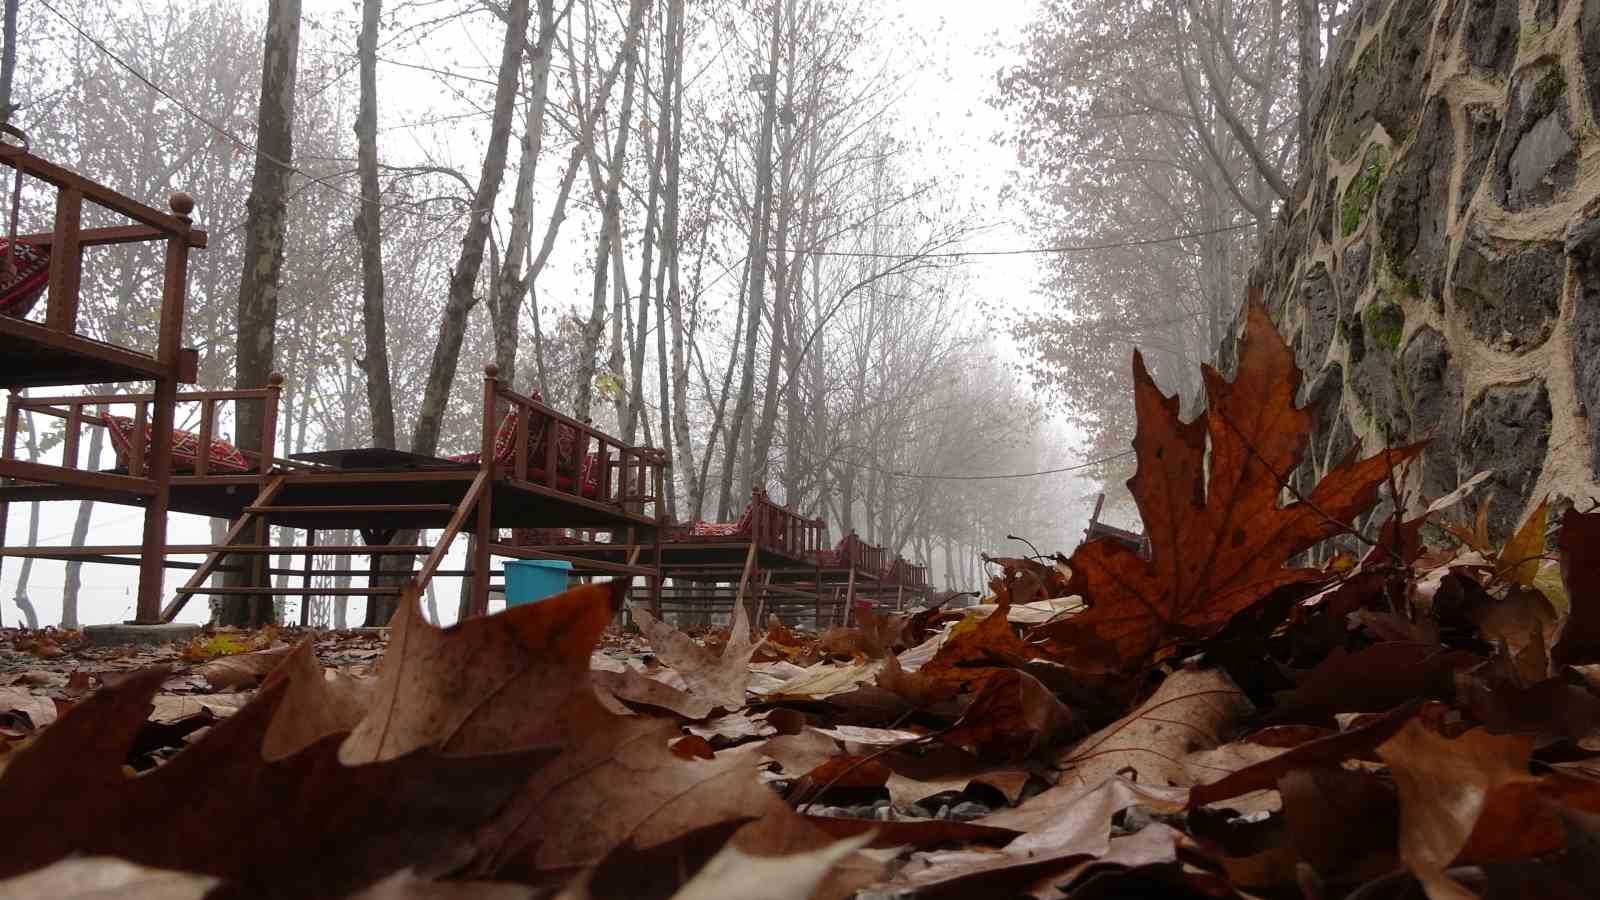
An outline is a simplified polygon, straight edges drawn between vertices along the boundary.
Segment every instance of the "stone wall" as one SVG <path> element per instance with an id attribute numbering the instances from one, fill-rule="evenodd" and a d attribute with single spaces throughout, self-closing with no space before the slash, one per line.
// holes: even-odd
<path id="1" fill-rule="evenodd" d="M 1489 492 L 1492 533 L 1501 537 L 1546 494 L 1581 501 L 1600 496 L 1600 409 L 1600 332 L 1600 0 L 1368 0 L 1344 30 L 1314 112 L 1317 139 L 1294 198 L 1264 240 L 1261 259 L 1251 277 L 1306 371 L 1301 401 L 1319 405 L 1307 482 L 1360 442 L 1368 450 L 1432 436 L 1433 443 L 1412 475 L 1427 497 L 1439 496 L 1482 469 L 1497 472 Z"/>

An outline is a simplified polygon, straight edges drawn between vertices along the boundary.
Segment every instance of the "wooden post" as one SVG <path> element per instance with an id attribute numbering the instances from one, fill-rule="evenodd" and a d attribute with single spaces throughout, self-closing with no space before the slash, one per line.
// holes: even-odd
<path id="1" fill-rule="evenodd" d="M 306 541 L 307 552 L 304 557 L 302 574 L 303 586 L 307 592 L 301 599 L 300 624 L 303 628 L 309 625 L 309 610 L 313 597 L 309 592 L 312 588 L 314 573 L 314 553 L 310 552 L 316 546 L 317 534 L 315 527 L 308 527 Z"/>
<path id="2" fill-rule="evenodd" d="M 484 486 L 476 500 L 474 529 L 468 545 L 469 567 L 472 574 L 465 584 L 465 593 L 460 604 L 460 615 L 463 619 L 470 615 L 486 615 L 488 611 L 491 557 L 490 546 L 494 539 L 492 521 L 492 500 L 496 466 L 496 441 L 498 430 L 496 416 L 499 387 L 497 366 L 491 363 L 485 366 L 483 418 L 481 425 L 480 476 L 486 476 Z M 515 438 L 518 458 L 514 463 L 513 472 L 524 471 L 522 459 L 528 440 L 528 416 L 520 413 L 517 434 Z"/>
<path id="3" fill-rule="evenodd" d="M 17 405 L 17 395 L 14 391 L 8 399 L 8 404 L 4 424 L 3 443 L 0 441 L 0 458 L 13 459 L 15 455 L 19 425 L 19 409 Z M 4 547 L 9 513 L 9 501 L 0 494 L 0 547 Z M 0 566 L 3 566 L 4 558 L 0 556 Z M 0 478 L 0 485 L 5 481 Z"/>
<path id="4" fill-rule="evenodd" d="M 154 381 L 149 458 L 143 461 L 155 486 L 145 510 L 135 624 L 156 624 L 162 620 L 161 599 L 163 594 L 177 389 L 181 370 L 182 338 L 187 279 L 188 234 L 171 237 L 167 241 L 158 337 L 157 356 L 163 367 L 163 375 Z M 53 247 L 50 313 L 54 326 L 73 331 L 76 321 L 78 279 L 82 269 L 77 230 L 82 194 L 69 199 L 63 191 L 62 201 L 70 200 L 71 228 L 63 235 L 62 207 L 59 203 L 55 237 L 68 240 L 68 245 Z M 186 222 L 195 205 L 191 196 L 180 192 L 170 195 L 169 208 Z M 57 253 L 66 257 L 71 265 L 62 274 L 61 289 L 72 289 L 67 305 L 57 308 Z M 136 416 L 134 448 L 144 447 L 143 415 Z M 262 557 L 258 567 L 264 571 L 271 558 Z M 209 453 L 209 447 L 197 447 L 197 456 Z M 266 446 L 270 458 L 270 441 Z"/>
<path id="5" fill-rule="evenodd" d="M 853 617 L 853 610 L 855 595 L 856 569 L 852 566 L 849 572 L 846 589 L 845 604 L 842 614 L 844 627 L 849 627 Z"/>
<path id="6" fill-rule="evenodd" d="M 744 604 L 746 597 L 748 585 L 754 570 L 757 554 L 758 545 L 753 535 L 734 599 L 735 604 Z"/>
<path id="7" fill-rule="evenodd" d="M 75 334 L 78 308 L 82 265 L 80 238 L 83 193 L 79 187 L 63 187 L 58 189 L 49 264 L 47 305 L 45 323 L 51 329 Z"/>

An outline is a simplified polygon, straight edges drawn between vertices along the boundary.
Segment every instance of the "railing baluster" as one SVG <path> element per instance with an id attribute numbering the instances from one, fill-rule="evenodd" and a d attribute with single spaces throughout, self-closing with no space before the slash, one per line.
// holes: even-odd
<path id="1" fill-rule="evenodd" d="M 134 403 L 135 409 L 130 455 L 129 474 L 135 477 L 144 477 L 146 454 L 149 443 L 147 411 L 147 401 L 139 400 Z"/>
<path id="2" fill-rule="evenodd" d="M 75 403 L 69 407 L 63 442 L 63 467 L 67 469 L 78 469 L 78 462 L 79 432 L 82 424 L 83 416 L 83 405 Z"/>
<path id="3" fill-rule="evenodd" d="M 195 474 L 200 477 L 210 473 L 210 449 L 213 439 L 215 424 L 215 401 L 208 398 L 201 398 L 199 402 L 201 415 L 197 443 L 197 454 L 195 462 Z"/>
<path id="4" fill-rule="evenodd" d="M 528 461 L 531 426 L 531 409 L 525 409 L 520 404 L 512 403 L 509 408 L 517 417 L 514 458 L 514 479 L 525 482 L 528 480 Z"/>
<path id="5" fill-rule="evenodd" d="M 48 293 L 45 322 L 50 329 L 71 333 L 76 332 L 82 262 L 80 239 L 83 193 L 78 187 L 62 187 L 58 189 L 48 276 Z"/>

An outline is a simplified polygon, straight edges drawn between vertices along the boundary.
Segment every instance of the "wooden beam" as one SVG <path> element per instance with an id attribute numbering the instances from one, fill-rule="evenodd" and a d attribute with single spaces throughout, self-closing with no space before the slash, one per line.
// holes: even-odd
<path id="1" fill-rule="evenodd" d="M 144 242 L 167 239 L 170 235 L 161 229 L 145 225 L 126 225 L 79 230 L 79 246 L 105 246 Z M 54 233 L 38 233 L 19 236 L 18 241 L 49 250 L 55 241 Z M 188 247 L 202 249 L 206 247 L 208 242 L 207 231 L 200 229 L 191 229 L 186 240 Z"/>
<path id="2" fill-rule="evenodd" d="M 111 491 L 147 497 L 156 491 L 155 483 L 149 479 L 116 474 L 65 468 L 13 459 L 0 459 L 0 478 L 13 478 L 21 481 L 46 485 L 56 485 Z"/>

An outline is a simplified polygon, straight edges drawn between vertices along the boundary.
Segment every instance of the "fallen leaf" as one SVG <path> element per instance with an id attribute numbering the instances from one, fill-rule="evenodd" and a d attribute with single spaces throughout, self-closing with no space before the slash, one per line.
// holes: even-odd
<path id="1" fill-rule="evenodd" d="M 1011 829 L 945 819 L 915 819 L 888 821 L 818 816 L 805 816 L 809 823 L 836 838 L 862 836 L 870 839 L 866 846 L 885 848 L 904 846 L 923 847 L 955 843 L 971 843 L 1004 845 L 1018 837 L 1019 832 Z"/>
<path id="2" fill-rule="evenodd" d="M 1078 727 L 1077 716 L 1033 676 L 1018 670 L 999 671 L 985 681 L 962 718 L 940 737 L 944 742 L 969 750 L 985 761 L 996 762 L 1020 761 L 1066 737 Z"/>
<path id="3" fill-rule="evenodd" d="M 734 897 L 756 900 L 808 900 L 834 868 L 868 842 L 870 835 L 846 839 L 813 851 L 777 857 L 753 856 L 730 844 L 709 861 L 680 891 L 673 895 L 674 900 L 723 900 Z"/>
<path id="4" fill-rule="evenodd" d="M 374 683 L 366 679 L 357 679 L 340 672 L 326 671 L 313 654 L 311 639 L 307 637 L 294 646 L 264 682 L 264 689 L 285 682 L 285 699 L 267 732 L 262 748 L 263 755 L 269 760 L 284 758 L 330 735 L 350 732 L 365 714 L 371 699 Z"/>
<path id="5" fill-rule="evenodd" d="M 43 896 L 57 900 L 201 900 L 219 883 L 220 879 L 190 872 L 156 869 L 105 856 L 61 860 L 50 865 L 0 882 L 0 900 L 32 900 Z"/>
<path id="6" fill-rule="evenodd" d="M 284 760 L 264 763 L 258 748 L 285 694 L 281 686 L 262 691 L 254 702 L 208 731 L 207 736 L 150 774 L 129 778 L 121 764 L 166 673 L 160 669 L 144 672 L 92 694 L 17 755 L 0 778 L 0 826 L 7 834 L 7 853 L 0 860 L 0 877 L 10 877 L 76 854 L 114 855 L 145 866 L 196 872 L 223 878 L 229 896 L 340 895 L 406 866 L 452 868 L 470 846 L 470 833 L 499 810 L 550 751 L 539 749 L 485 756 L 449 757 L 424 749 L 379 764 L 348 767 L 337 762 L 339 735 L 329 737 Z M 284 865 L 285 860 L 317 859 L 317 865 Z M 336 843 L 338 854 L 322 852 Z"/>
<path id="7" fill-rule="evenodd" d="M 1212 782 L 1193 787 L 1190 792 L 1190 807 L 1203 806 L 1241 796 L 1254 791 L 1274 788 L 1282 777 L 1297 769 L 1320 766 L 1334 765 L 1372 750 L 1389 739 L 1417 715 L 1420 701 L 1412 701 L 1354 728 L 1302 743 L 1286 751 Z"/>
<path id="8" fill-rule="evenodd" d="M 1563 516 L 1557 540 L 1562 578 L 1569 601 L 1569 612 L 1551 652 L 1552 659 L 1558 663 L 1571 664 L 1600 662 L 1600 549 L 1600 512 L 1582 513 L 1570 508 Z"/>
<path id="9" fill-rule="evenodd" d="M 686 684 L 689 693 L 727 710 L 737 710 L 745 705 L 750 660 L 756 646 L 751 642 L 745 608 L 742 603 L 735 606 L 728 642 L 720 654 L 651 615 L 648 609 L 638 604 L 629 605 L 633 616 L 659 659 L 679 673 Z"/>
<path id="10" fill-rule="evenodd" d="M 1133 712 L 1083 740 L 1057 758 L 1055 765 L 1060 772 L 1056 785 L 1010 810 L 1004 810 L 983 818 L 981 822 L 1030 832 L 1046 827 L 1075 802 L 1099 788 L 1108 779 L 1123 778 L 1145 788 L 1185 787 L 1190 781 L 1182 761 L 1187 754 L 1214 747 L 1252 711 L 1253 705 L 1225 674 L 1217 670 L 1182 670 L 1170 674 L 1154 694 Z"/>
<path id="11" fill-rule="evenodd" d="M 631 668 L 625 668 L 621 671 L 591 671 L 591 678 L 596 688 L 628 706 L 642 706 L 675 714 L 691 721 L 704 720 L 719 708 L 716 702 L 681 690 L 661 680 L 647 676 Z"/>
<path id="12" fill-rule="evenodd" d="M 1283 482 L 1299 465 L 1311 432 L 1312 412 L 1294 406 L 1301 379 L 1292 355 L 1263 307 L 1252 300 L 1239 352 L 1238 379 L 1229 384 L 1211 367 L 1203 367 L 1208 409 L 1187 425 L 1180 420 L 1178 398 L 1163 395 L 1136 352 L 1134 367 L 1138 470 L 1129 482 L 1150 544 L 1150 560 L 1118 541 L 1102 538 L 1081 543 L 1068 562 L 1074 575 L 1067 592 L 1082 595 L 1091 607 L 1085 612 L 1037 627 L 1031 636 L 1059 661 L 1088 672 L 1119 672 L 1170 652 L 1174 642 L 1205 637 L 1221 629 L 1231 617 L 1284 585 L 1323 578 L 1316 569 L 1284 568 L 1294 555 L 1333 535 L 1373 504 L 1392 467 L 1419 453 L 1420 445 L 1389 451 L 1360 462 L 1347 461 L 1331 469 L 1305 501 L 1279 506 Z"/>
<path id="13" fill-rule="evenodd" d="M 886 784 L 892 804 L 897 807 L 911 806 L 938 794 L 967 792 L 975 785 L 982 785 L 1000 794 L 1008 804 L 1016 804 L 1028 782 L 1035 777 L 1031 772 L 1018 769 L 999 769 L 957 774 L 940 777 L 912 777 L 895 770 L 891 761 L 892 773 Z"/>
<path id="14" fill-rule="evenodd" d="M 1336 714 L 1350 712 L 1383 712 L 1416 698 L 1449 699 L 1454 693 L 1454 672 L 1479 664 L 1482 659 L 1466 651 L 1447 651 L 1433 645 L 1408 642 L 1383 642 L 1352 652 L 1336 647 L 1322 662 L 1301 677 L 1296 688 L 1275 698 L 1275 708 L 1263 720 L 1268 724 L 1300 723 L 1330 726 Z"/>
<path id="15" fill-rule="evenodd" d="M 1506 577 L 1515 584 L 1531 588 L 1535 583 L 1543 557 L 1546 541 L 1547 512 L 1548 500 L 1540 503 L 1502 548 L 1497 558 L 1496 567 Z"/>
<path id="16" fill-rule="evenodd" d="M 1298 855 L 1326 879 L 1341 883 L 1361 882 L 1391 871 L 1397 862 L 1395 850 L 1398 833 L 1399 801 L 1393 784 L 1370 773 L 1343 769 L 1335 766 L 1312 766 L 1289 771 L 1279 779 L 1277 787 L 1283 803 L 1283 821 Z"/>
<path id="17" fill-rule="evenodd" d="M 291 647 L 283 647 L 219 657 L 196 668 L 194 672 L 205 679 L 213 690 L 221 691 L 253 687 L 284 659 L 288 657 Z"/>
<path id="18" fill-rule="evenodd" d="M 25 688 L 10 686 L 0 686 L 0 730 L 12 737 L 22 737 L 55 721 L 57 716 L 55 703 L 49 697 L 35 694 Z M 16 718 L 18 712 L 26 717 L 26 721 Z"/>

